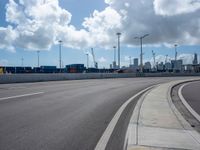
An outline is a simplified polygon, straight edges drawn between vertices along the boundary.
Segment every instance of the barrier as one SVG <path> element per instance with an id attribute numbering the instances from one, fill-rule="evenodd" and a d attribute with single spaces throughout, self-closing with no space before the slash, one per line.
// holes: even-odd
<path id="1" fill-rule="evenodd" d="M 11 83 L 17 83 L 32 82 L 51 81 L 68 80 L 72 80 L 91 79 L 96 79 L 115 78 L 124 78 L 143 77 L 160 77 L 179 76 L 200 76 L 200 74 L 194 73 L 153 73 L 140 74 L 132 73 L 58 73 L 56 74 L 4 74 L 0 75 L 0 84 Z"/>

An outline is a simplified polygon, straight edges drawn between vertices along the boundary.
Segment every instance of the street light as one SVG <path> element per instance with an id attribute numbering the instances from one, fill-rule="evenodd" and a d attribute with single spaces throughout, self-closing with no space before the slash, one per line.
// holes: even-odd
<path id="1" fill-rule="evenodd" d="M 87 59 L 87 70 L 89 67 L 89 56 L 88 55 L 90 54 L 86 53 Z"/>
<path id="2" fill-rule="evenodd" d="M 175 44 L 174 43 L 175 51 L 175 55 L 174 68 L 174 73 L 176 71 L 177 67 L 177 46 L 179 45 Z"/>
<path id="3" fill-rule="evenodd" d="M 120 70 L 120 39 L 121 33 L 119 32 L 117 33 L 116 34 L 118 38 L 118 67 Z"/>
<path id="4" fill-rule="evenodd" d="M 59 59 L 60 71 L 61 73 L 61 64 L 62 66 L 61 61 L 62 63 L 61 56 L 61 50 L 62 40 L 57 41 L 59 42 Z"/>
<path id="5" fill-rule="evenodd" d="M 116 46 L 113 46 L 114 52 L 114 62 L 116 62 Z"/>
<path id="6" fill-rule="evenodd" d="M 177 61 L 177 46 L 179 45 L 176 44 L 174 45 L 175 49 L 175 61 Z"/>
<path id="7" fill-rule="evenodd" d="M 140 72 L 143 72 L 143 55 L 142 46 L 143 42 L 142 44 L 143 37 L 144 38 L 148 36 L 150 35 L 148 34 L 146 34 L 140 37 L 136 37 L 133 39 L 140 39 L 141 48 L 140 61 Z"/>

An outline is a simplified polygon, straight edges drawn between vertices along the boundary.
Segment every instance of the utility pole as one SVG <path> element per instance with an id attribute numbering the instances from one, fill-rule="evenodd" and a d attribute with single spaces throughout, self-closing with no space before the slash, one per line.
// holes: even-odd
<path id="1" fill-rule="evenodd" d="M 61 53 L 62 40 L 57 41 L 59 42 L 59 60 L 60 72 L 61 74 L 61 68 L 62 62 L 61 58 L 62 60 Z"/>
<path id="2" fill-rule="evenodd" d="M 135 37 L 135 39 L 140 39 L 141 50 L 140 57 L 140 71 L 142 74 L 143 70 L 143 52 L 142 48 L 143 40 L 145 37 L 149 36 L 149 34 L 146 34 L 140 37 Z"/>
<path id="3" fill-rule="evenodd" d="M 129 67 L 131 67 L 131 62 L 132 64 L 131 57 L 130 55 L 129 57 L 129 62 L 130 60 L 129 64 L 130 62 Z"/>
<path id="4" fill-rule="evenodd" d="M 118 67 L 120 70 L 120 39 L 121 33 L 119 32 L 117 33 L 116 34 L 118 38 Z"/>
<path id="5" fill-rule="evenodd" d="M 153 68 L 156 69 L 156 61 L 155 57 L 156 53 L 152 50 L 153 62 Z"/>
<path id="6" fill-rule="evenodd" d="M 174 45 L 175 49 L 175 56 L 174 67 L 174 71 L 176 71 L 177 67 L 177 46 L 179 45 L 176 44 Z"/>
<path id="7" fill-rule="evenodd" d="M 175 48 L 175 63 L 177 60 L 177 46 L 179 45 L 175 44 L 174 46 Z"/>
<path id="8" fill-rule="evenodd" d="M 39 55 L 40 53 L 39 49 L 37 52 L 38 62 L 38 69 L 40 65 L 39 63 L 40 63 L 39 59 L 40 59 Z"/>
<path id="9" fill-rule="evenodd" d="M 113 46 L 114 52 L 114 62 L 116 62 L 116 46 Z"/>

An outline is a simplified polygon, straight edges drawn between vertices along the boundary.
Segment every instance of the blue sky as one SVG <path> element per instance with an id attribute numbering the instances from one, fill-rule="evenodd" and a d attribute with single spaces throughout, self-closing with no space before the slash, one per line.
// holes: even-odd
<path id="1" fill-rule="evenodd" d="M 112 46 L 117 44 L 117 37 L 113 34 L 116 30 L 122 32 L 121 61 L 123 66 L 129 64 L 128 56 L 134 58 L 138 58 L 140 53 L 139 41 L 133 39 L 134 37 L 149 31 L 151 36 L 144 38 L 144 60 L 148 61 L 152 59 L 152 55 L 151 51 L 154 50 L 157 56 L 157 61 L 163 61 L 163 58 L 167 53 L 171 59 L 174 58 L 174 49 L 173 44 L 178 42 L 178 55 L 187 62 L 192 60 L 188 56 L 193 55 L 195 51 L 200 56 L 200 51 L 199 40 L 196 40 L 196 36 L 200 36 L 198 34 L 193 37 L 192 33 L 194 32 L 189 30 L 193 25 L 186 27 L 183 26 L 183 30 L 190 35 L 188 39 L 180 37 L 183 35 L 172 38 L 175 42 L 173 43 L 171 39 L 172 35 L 166 37 L 157 33 L 156 27 L 154 25 L 155 22 L 159 22 L 161 19 L 157 19 L 159 15 L 164 15 L 162 22 L 168 21 L 172 25 L 165 26 L 161 23 L 160 28 L 166 29 L 167 34 L 171 32 L 173 26 L 180 26 L 180 21 L 175 24 L 173 20 L 175 18 L 188 17 L 188 14 L 195 16 L 193 13 L 198 13 L 199 9 L 192 13 L 189 6 L 184 6 L 185 13 L 177 10 L 176 14 L 169 14 L 170 10 L 160 11 L 163 5 L 155 1 L 154 0 L 155 19 L 152 17 L 152 23 L 141 21 L 142 16 L 138 19 L 137 15 L 144 15 L 146 18 L 146 14 L 139 13 L 132 16 L 130 15 L 135 11 L 131 0 L 122 0 L 121 3 L 114 0 L 107 0 L 106 3 L 102 0 L 59 0 L 59 7 L 66 10 L 72 15 L 69 25 L 64 25 L 67 27 L 71 25 L 74 29 L 69 35 L 73 33 L 78 33 L 73 37 L 80 37 L 79 32 L 81 29 L 85 32 L 90 32 L 89 35 L 95 35 L 95 33 L 102 33 L 102 35 L 106 35 L 105 39 L 110 39 L 104 42 L 102 37 L 103 42 L 99 42 L 95 39 L 96 43 L 93 42 L 95 55 L 100 67 L 109 67 L 109 65 L 113 60 L 113 50 Z M 59 60 L 58 45 L 52 42 L 48 44 L 46 49 L 40 45 L 33 47 L 28 46 L 22 43 L 18 44 L 14 43 L 13 46 L 14 50 L 9 50 L 9 45 L 4 44 L 5 39 L 2 39 L 0 45 L 0 65 L 5 65 L 20 66 L 22 56 L 24 59 L 24 66 L 37 66 L 37 57 L 36 48 L 40 49 L 40 65 L 59 65 Z M 61 33 L 65 43 L 62 48 L 62 55 L 63 65 L 78 63 L 82 63 L 86 64 L 86 58 L 85 51 L 90 51 L 91 45 L 87 43 L 95 38 L 84 41 L 84 37 L 81 39 L 77 38 L 71 41 L 69 40 L 70 36 L 64 37 L 64 34 L 68 34 L 68 31 Z M 7 9 L 5 8 L 8 1 L 6 0 L 0 0 L 0 27 L 6 29 L 8 25 L 13 26 L 13 31 L 16 26 L 20 26 L 21 23 L 16 24 L 12 22 L 13 17 L 9 17 L 10 21 L 6 22 L 6 16 L 5 16 Z M 139 25 L 144 24 L 150 28 L 143 30 L 138 25 L 138 29 L 129 29 L 127 28 L 134 26 L 134 22 L 138 22 Z M 122 22 L 112 23 L 115 18 L 116 21 L 119 17 L 117 13 L 122 16 L 125 14 L 121 10 L 125 10 L 127 14 L 126 18 L 121 17 L 119 20 Z M 104 28 L 103 18 L 105 18 L 110 15 L 113 21 L 106 20 L 104 21 L 107 23 Z M 86 22 L 89 28 L 82 25 L 87 16 L 90 20 Z M 91 58 L 90 60 L 90 66 L 94 65 Z M 199 26 L 194 26 L 200 33 Z M 124 5 L 123 9 L 121 7 L 120 9 L 122 1 Z M 173 29 L 173 31 L 178 33 L 177 29 Z M 155 29 L 150 29 L 151 24 Z M 159 9 L 155 7 L 159 4 Z M 96 15 L 93 13 L 97 9 Z M 19 18 L 14 18 L 15 22 Z M 132 35 L 129 37 L 130 30 Z M 152 5 L 146 4 L 148 7 Z M 13 5 L 9 7 L 13 9 Z M 28 7 L 28 5 L 24 5 L 24 7 Z M 161 12 L 166 14 L 158 14 Z M 132 21 L 132 17 L 136 19 Z M 99 28 L 96 32 L 95 28 Z M 80 46 L 75 45 L 80 43 Z M 18 4 L 17 0 L 14 1 Z M 139 4 L 133 4 L 138 6 Z M 6 37 L 0 37 L 1 39 Z M 148 18 L 145 20 L 149 21 Z M 109 9 L 105 9 L 109 7 Z"/>

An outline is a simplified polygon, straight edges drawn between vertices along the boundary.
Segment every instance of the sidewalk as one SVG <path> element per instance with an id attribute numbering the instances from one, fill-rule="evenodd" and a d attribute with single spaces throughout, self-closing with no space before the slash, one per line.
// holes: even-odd
<path id="1" fill-rule="evenodd" d="M 193 129 L 190 125 L 182 116 L 177 110 L 173 104 L 170 97 L 170 87 L 181 81 L 175 81 L 177 82 L 172 82 L 160 85 L 149 91 L 142 96 L 138 102 L 135 108 L 128 127 L 127 136 L 127 150 L 136 150 L 141 149 L 139 150 L 156 149 L 183 149 L 196 150 L 200 150 L 200 134 Z"/>

